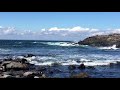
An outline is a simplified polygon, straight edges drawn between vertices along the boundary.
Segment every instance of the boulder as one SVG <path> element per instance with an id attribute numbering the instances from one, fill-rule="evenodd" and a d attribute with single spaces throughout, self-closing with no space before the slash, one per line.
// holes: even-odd
<path id="1" fill-rule="evenodd" d="M 44 66 L 41 66 L 37 69 L 40 71 L 46 71 L 48 69 Z"/>
<path id="2" fill-rule="evenodd" d="M 3 64 L 2 62 L 1 66 L 3 69 L 4 70 L 11 70 L 9 69 L 20 70 L 18 69 L 22 70 L 27 69 L 29 68 L 28 65 L 29 64 L 24 64 L 19 62 L 13 61 L 3 61 Z"/>
<path id="3" fill-rule="evenodd" d="M 36 56 L 32 54 L 28 54 L 23 57 L 31 57 Z"/>
<path id="4" fill-rule="evenodd" d="M 22 75 L 26 78 L 39 78 L 37 77 L 41 78 L 39 77 L 44 77 L 44 74 L 42 72 L 32 71 L 28 71 L 26 72 Z"/>
<path id="5" fill-rule="evenodd" d="M 90 77 L 87 73 L 83 72 L 82 73 L 75 75 L 71 76 L 71 78 L 90 78 Z"/>
<path id="6" fill-rule="evenodd" d="M 83 64 L 80 64 L 80 66 L 78 66 L 78 69 L 85 69 L 87 67 Z"/>
<path id="7" fill-rule="evenodd" d="M 17 59 L 13 61 L 17 61 L 21 63 L 27 63 L 29 62 L 25 59 L 24 58 L 20 59 Z"/>
<path id="8" fill-rule="evenodd" d="M 60 63 L 55 62 L 50 65 L 56 67 L 62 64 Z"/>
<path id="9" fill-rule="evenodd" d="M 22 75 L 25 77 L 30 78 L 34 78 L 35 74 L 34 72 L 29 71 L 27 72 L 26 72 Z"/>

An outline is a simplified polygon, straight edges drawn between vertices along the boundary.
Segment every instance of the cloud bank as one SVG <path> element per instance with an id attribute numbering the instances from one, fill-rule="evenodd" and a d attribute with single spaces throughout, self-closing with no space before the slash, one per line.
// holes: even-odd
<path id="1" fill-rule="evenodd" d="M 13 39 L 26 40 L 24 39 L 29 40 L 68 40 L 77 41 L 85 39 L 87 37 L 95 35 L 100 35 L 114 33 L 120 33 L 120 29 L 111 29 L 101 30 L 94 28 L 86 28 L 78 26 L 70 28 L 66 28 L 52 27 L 47 29 L 45 28 L 41 29 L 37 31 L 27 30 L 17 30 L 16 28 L 12 27 L 4 27 L 0 26 L 0 39 Z"/>

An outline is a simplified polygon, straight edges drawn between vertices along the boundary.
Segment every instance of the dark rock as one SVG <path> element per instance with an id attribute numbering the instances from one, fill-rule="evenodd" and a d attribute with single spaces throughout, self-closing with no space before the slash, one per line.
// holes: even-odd
<path id="1" fill-rule="evenodd" d="M 53 63 L 50 65 L 56 67 L 62 64 L 56 62 L 54 63 Z"/>
<path id="2" fill-rule="evenodd" d="M 44 66 L 40 66 L 36 68 L 37 70 L 42 71 L 46 71 L 48 69 Z"/>
<path id="3" fill-rule="evenodd" d="M 46 75 L 41 72 L 33 71 L 29 71 L 27 72 L 26 72 L 22 75 L 26 78 L 46 78 Z"/>
<path id="4" fill-rule="evenodd" d="M 120 62 L 118 61 L 115 63 L 118 65 L 120 65 Z"/>
<path id="5" fill-rule="evenodd" d="M 27 64 L 19 63 L 21 62 L 11 61 L 3 61 L 3 64 L 2 62 L 1 66 L 3 69 L 3 71 L 6 70 L 4 71 L 12 69 L 17 70 L 24 70 L 29 68 Z"/>
<path id="6" fill-rule="evenodd" d="M 81 74 L 74 75 L 69 78 L 90 78 L 90 76 L 86 73 L 79 73 Z"/>
<path id="7" fill-rule="evenodd" d="M 48 72 L 49 74 L 53 74 L 54 73 L 53 70 L 49 70 Z"/>
<path id="8" fill-rule="evenodd" d="M 110 63 L 109 65 L 110 67 L 114 67 L 115 65 L 115 63 Z"/>
<path id="9" fill-rule="evenodd" d="M 17 61 L 21 63 L 28 63 L 28 61 L 27 60 L 23 58 L 24 59 L 18 59 L 14 60 Z"/>
<path id="10" fill-rule="evenodd" d="M 75 65 L 69 65 L 68 68 L 69 70 L 73 70 L 77 68 L 76 67 Z"/>
<path id="11" fill-rule="evenodd" d="M 78 44 L 83 45 L 87 45 L 91 46 L 100 47 L 102 46 L 103 47 L 116 45 L 117 48 L 120 48 L 120 34 L 110 34 L 108 35 L 98 35 L 90 37 L 87 38 L 82 41 L 79 41 Z"/>
<path id="12" fill-rule="evenodd" d="M 87 67 L 83 64 L 80 64 L 80 66 L 78 66 L 78 69 L 85 69 Z"/>
<path id="13" fill-rule="evenodd" d="M 32 54 L 28 54 L 23 57 L 31 57 L 36 56 Z"/>
<path id="14" fill-rule="evenodd" d="M 12 76 L 10 75 L 5 74 L 0 77 L 2 78 L 15 78 L 15 76 Z"/>
<path id="15" fill-rule="evenodd" d="M 30 78 L 34 78 L 35 74 L 34 72 L 29 71 L 27 72 L 26 72 L 22 75 L 25 77 Z"/>
<path id="16" fill-rule="evenodd" d="M 41 74 L 43 75 L 38 78 L 46 78 L 48 77 L 44 74 Z"/>
<path id="17" fill-rule="evenodd" d="M 80 63 L 82 62 L 78 60 L 75 62 Z"/>

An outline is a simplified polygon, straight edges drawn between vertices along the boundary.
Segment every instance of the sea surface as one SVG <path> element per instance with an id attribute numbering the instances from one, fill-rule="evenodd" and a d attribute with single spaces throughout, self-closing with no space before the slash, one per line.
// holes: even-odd
<path id="1" fill-rule="evenodd" d="M 30 40 L 0 40 L 0 60 L 2 60 L 6 58 L 14 58 L 12 59 L 19 58 L 24 58 L 24 55 L 31 54 L 35 55 L 35 56 L 27 58 L 26 59 L 31 63 L 37 65 L 51 65 L 54 63 L 58 63 L 62 66 L 59 68 L 61 72 L 57 72 L 53 75 L 50 77 L 60 77 L 64 78 L 69 76 L 69 74 L 68 73 L 72 71 L 68 70 L 67 66 L 72 65 L 78 65 L 78 66 L 82 63 L 83 63 L 87 66 L 93 66 L 96 68 L 94 69 L 86 69 L 82 72 L 86 72 L 89 74 L 94 78 L 120 78 L 120 63 L 119 65 L 120 59 L 120 49 L 115 47 L 115 45 L 110 47 L 91 47 L 87 45 L 78 45 L 71 41 L 48 41 Z M 73 73 L 78 73 L 82 71 L 78 69 L 72 72 Z M 109 64 L 111 63 L 115 64 L 115 65 L 111 67 Z"/>

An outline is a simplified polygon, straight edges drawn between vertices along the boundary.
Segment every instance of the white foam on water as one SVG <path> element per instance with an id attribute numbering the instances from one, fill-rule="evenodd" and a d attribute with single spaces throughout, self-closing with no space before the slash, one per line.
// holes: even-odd
<path id="1" fill-rule="evenodd" d="M 40 63 L 36 61 L 32 61 L 29 63 L 36 65 L 49 65 L 49 66 L 53 64 L 51 63 L 55 63 L 51 61 L 47 62 Z"/>
<path id="2" fill-rule="evenodd" d="M 25 58 L 27 61 L 31 62 L 31 61 L 36 59 L 36 57 L 34 56 Z"/>
<path id="3" fill-rule="evenodd" d="M 54 63 L 60 63 L 62 65 L 79 65 L 82 63 L 79 63 L 74 60 L 60 61 L 54 61 L 56 62 L 52 61 L 48 61 L 42 62 L 42 63 L 37 61 L 31 60 L 30 63 L 37 65 L 52 65 Z M 83 59 L 81 60 L 86 62 L 82 62 L 85 64 L 83 65 L 90 66 L 96 66 L 101 65 L 99 66 L 108 65 L 111 63 L 117 63 L 117 61 L 120 62 L 120 60 L 95 60 L 95 61 Z M 90 62 L 91 61 L 93 62 Z"/>
<path id="4" fill-rule="evenodd" d="M 23 42 L 18 42 L 18 44 L 21 44 Z"/>
<path id="5" fill-rule="evenodd" d="M 116 50 L 120 48 L 116 48 L 116 45 L 112 45 L 114 46 L 106 47 L 99 47 L 99 49 L 103 49 L 110 50 Z"/>
<path id="6" fill-rule="evenodd" d="M 7 49 L 0 48 L 0 51 L 5 52 L 9 51 L 11 50 Z"/>
<path id="7" fill-rule="evenodd" d="M 35 43 L 39 43 L 37 42 L 32 42 Z"/>
<path id="8" fill-rule="evenodd" d="M 79 46 L 79 44 L 72 43 L 66 42 L 47 42 L 48 45 L 52 45 L 61 46 Z"/>

